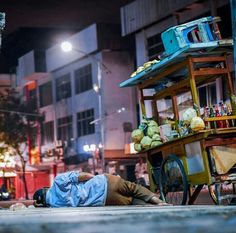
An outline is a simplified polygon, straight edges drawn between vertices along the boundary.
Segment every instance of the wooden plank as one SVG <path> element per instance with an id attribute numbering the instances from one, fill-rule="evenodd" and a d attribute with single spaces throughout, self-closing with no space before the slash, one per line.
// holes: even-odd
<path id="1" fill-rule="evenodd" d="M 210 121 L 208 122 L 215 121 L 222 121 L 227 120 L 236 119 L 236 115 L 231 115 L 233 116 L 227 116 L 213 117 L 209 118 L 208 116 L 208 118 L 204 118 L 204 121 Z"/>
<path id="2" fill-rule="evenodd" d="M 156 100 L 161 99 L 169 95 L 169 96 L 176 95 L 174 94 L 179 93 L 179 91 L 186 87 L 191 85 L 188 85 L 189 81 L 189 80 L 185 79 L 187 80 L 183 80 L 174 85 L 164 89 L 161 91 L 153 95 L 154 99 Z M 187 87 L 186 90 L 188 89 Z M 178 92 L 177 91 L 178 89 Z"/>
<path id="3" fill-rule="evenodd" d="M 218 146 L 227 145 L 236 144 L 236 134 L 235 137 L 225 138 L 219 138 L 221 137 L 209 139 L 205 140 L 204 145 L 205 147 Z"/>
<path id="4" fill-rule="evenodd" d="M 179 120 L 178 107 L 177 100 L 177 96 L 175 95 L 173 96 L 172 97 L 172 102 L 173 108 L 174 116 L 176 123 L 176 128 L 177 130 L 178 123 L 177 123 Z"/>
<path id="5" fill-rule="evenodd" d="M 224 55 L 226 65 L 227 73 L 227 83 L 229 90 L 230 95 L 233 95 L 235 93 L 234 90 L 232 81 L 230 72 L 228 62 L 226 54 L 225 57 Z"/>
<path id="6" fill-rule="evenodd" d="M 180 81 L 172 86 L 166 88 L 161 91 L 154 94 L 153 96 L 155 100 L 163 99 L 164 97 L 169 96 L 175 95 L 179 93 L 181 93 L 185 91 L 189 91 L 190 85 L 189 79 L 185 79 L 185 80 Z M 195 81 L 196 85 L 199 85 L 205 82 L 205 79 L 207 79 L 209 83 L 210 82 L 214 81 L 217 77 L 211 76 L 202 75 L 204 76 L 200 76 L 196 77 Z"/>
<path id="7" fill-rule="evenodd" d="M 164 150 L 169 151 L 171 147 L 176 148 L 188 143 L 189 143 L 201 140 L 206 138 L 214 132 L 213 130 L 204 130 L 194 134 L 190 134 L 184 137 L 182 137 L 168 141 L 159 146 L 156 147 L 152 149 L 146 151 L 150 157 L 151 156 L 155 155 L 154 156 L 159 153 L 162 152 L 166 151 Z"/>
<path id="8" fill-rule="evenodd" d="M 201 191 L 204 185 L 202 183 L 200 186 L 199 184 L 192 194 L 190 194 L 189 201 L 188 200 L 188 205 L 192 205 L 197 198 Z"/>
<path id="9" fill-rule="evenodd" d="M 143 90 L 140 89 L 140 102 L 141 108 L 142 116 L 146 116 L 146 112 L 144 100 Z"/>
<path id="10" fill-rule="evenodd" d="M 152 109 L 153 119 L 159 124 L 160 124 L 159 115 L 157 107 L 157 104 L 155 100 L 152 100 L 151 105 L 152 105 Z"/>
<path id="11" fill-rule="evenodd" d="M 197 76 L 209 75 L 213 75 L 228 74 L 228 70 L 224 68 L 205 68 L 202 70 L 192 70 L 192 75 Z"/>
<path id="12" fill-rule="evenodd" d="M 216 56 L 212 57 L 214 56 L 208 56 L 206 57 L 192 57 L 192 62 L 197 63 L 197 62 L 201 63 L 206 62 L 218 62 L 225 61 L 224 57 L 220 56 L 214 57 Z"/>
<path id="13" fill-rule="evenodd" d="M 166 76 L 171 74 L 187 65 L 186 60 L 183 61 L 179 63 L 175 64 L 174 64 L 169 67 L 161 73 L 156 75 L 157 76 L 152 77 L 143 83 L 138 85 L 139 88 L 142 89 L 143 89 L 151 85 L 152 84 L 153 84 L 162 78 Z"/>
<path id="14" fill-rule="evenodd" d="M 195 105 L 196 108 L 197 106 L 197 113 L 199 117 L 200 111 L 200 106 L 199 102 L 198 93 L 195 81 L 195 77 L 194 70 L 193 66 L 192 59 L 191 57 L 188 58 L 188 62 L 189 76 L 190 74 L 189 79 L 190 85 L 193 101 Z"/>

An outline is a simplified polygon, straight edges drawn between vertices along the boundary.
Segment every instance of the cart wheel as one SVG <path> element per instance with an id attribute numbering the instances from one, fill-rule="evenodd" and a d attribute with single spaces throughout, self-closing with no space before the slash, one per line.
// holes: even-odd
<path id="1" fill-rule="evenodd" d="M 174 155 L 171 155 L 164 159 L 161 165 L 160 172 L 159 180 L 160 194 L 163 201 L 176 205 L 185 205 L 187 201 L 188 191 L 188 184 L 186 175 L 181 161 L 178 157 Z"/>
<path id="2" fill-rule="evenodd" d="M 210 196 L 215 204 L 218 205 L 229 205 L 233 202 L 235 201 L 236 192 L 235 187 L 236 187 L 236 183 L 229 183 L 226 182 L 222 183 L 217 183 L 213 185 L 209 185 L 208 188 Z M 235 196 L 232 196 L 233 195 Z"/>

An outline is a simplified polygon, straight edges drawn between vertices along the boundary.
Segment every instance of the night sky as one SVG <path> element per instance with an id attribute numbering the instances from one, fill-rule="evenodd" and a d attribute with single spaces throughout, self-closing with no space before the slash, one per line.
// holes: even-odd
<path id="1" fill-rule="evenodd" d="M 2 35 L 3 38 L 0 61 L 0 72 L 7 72 L 10 66 L 15 65 L 14 57 L 21 55 L 35 46 L 35 42 L 33 42 L 32 34 L 38 35 L 37 36 L 36 40 L 40 41 L 40 35 L 43 41 L 51 36 L 49 32 L 52 28 L 59 30 L 56 34 L 59 39 L 59 34 L 63 35 L 63 31 L 65 30 L 64 36 L 68 36 L 76 32 L 95 22 L 99 23 L 103 22 L 108 23 L 120 23 L 120 7 L 132 2 L 134 0 L 0 0 L 0 12 L 6 12 L 6 25 Z M 45 47 L 50 46 L 48 43 Z M 23 44 L 28 41 L 28 44 Z M 53 43 L 57 42 L 55 39 Z"/>
<path id="2" fill-rule="evenodd" d="M 119 15 L 120 7 L 132 1 L 130 0 L 0 0 L 0 12 L 6 12 L 6 23 L 5 35 L 13 31 L 19 27 L 55 27 L 66 28 L 70 27 L 82 28 L 94 22 L 119 22 Z"/>

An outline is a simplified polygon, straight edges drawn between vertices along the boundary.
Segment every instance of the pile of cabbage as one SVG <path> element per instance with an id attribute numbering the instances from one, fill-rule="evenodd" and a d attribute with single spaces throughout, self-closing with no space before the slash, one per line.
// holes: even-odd
<path id="1" fill-rule="evenodd" d="M 131 136 L 134 143 L 134 148 L 137 152 L 141 152 L 139 151 L 150 149 L 162 144 L 162 141 L 160 135 L 160 130 L 158 124 L 153 120 L 145 120 L 147 119 L 143 120 L 138 129 L 133 130 Z"/>

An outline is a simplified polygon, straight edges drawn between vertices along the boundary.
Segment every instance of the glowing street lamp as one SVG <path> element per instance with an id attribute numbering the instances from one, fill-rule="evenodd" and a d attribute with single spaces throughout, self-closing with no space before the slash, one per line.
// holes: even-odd
<path id="1" fill-rule="evenodd" d="M 94 91 L 98 94 L 98 105 L 99 115 L 101 118 L 102 114 L 102 108 L 101 91 L 100 93 L 101 87 L 101 81 L 102 77 L 101 70 L 103 67 L 107 73 L 111 73 L 109 69 L 98 59 L 93 55 L 87 53 L 78 49 L 73 47 L 72 43 L 68 41 L 65 41 L 61 43 L 61 47 L 62 51 L 66 52 L 70 52 L 74 51 L 85 55 L 92 58 L 96 61 L 98 69 L 97 75 L 97 79 L 98 83 L 93 86 Z M 101 124 L 101 144 L 104 145 L 104 131 L 103 124 Z M 93 146 L 88 147 L 88 145 L 85 145 L 84 147 L 84 151 L 90 151 L 94 150 L 93 152 L 95 153 L 96 148 L 96 144 L 95 146 L 95 150 Z M 105 170 L 105 163 L 104 158 L 104 154 L 102 151 L 102 168 L 104 172 Z M 102 147 L 99 149 L 103 150 L 104 148 Z"/>
<path id="2" fill-rule="evenodd" d="M 73 48 L 71 43 L 69 41 L 65 41 L 61 43 L 61 48 L 64 52 L 68 52 L 72 51 Z"/>
<path id="3" fill-rule="evenodd" d="M 67 52 L 73 52 L 73 51 L 84 55 L 90 57 L 97 62 L 97 81 L 98 83 L 93 85 L 94 92 L 95 91 L 98 95 L 98 102 L 99 118 L 102 119 L 102 103 L 101 90 L 102 70 L 105 70 L 106 73 L 111 73 L 111 71 L 106 67 L 104 63 L 103 63 L 95 56 L 73 47 L 72 43 L 68 41 L 65 41 L 61 43 L 61 47 L 62 51 Z M 104 127 L 102 123 L 101 122 L 100 128 L 101 126 L 101 143 L 103 146 L 99 148 L 102 152 L 101 161 L 102 159 L 102 168 L 104 172 L 105 170 L 105 166 L 104 151 Z M 89 149 L 87 148 L 85 147 L 85 149 Z M 92 122 L 89 123 L 92 124 Z"/>

